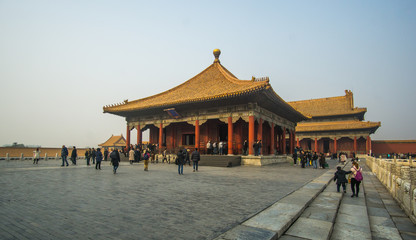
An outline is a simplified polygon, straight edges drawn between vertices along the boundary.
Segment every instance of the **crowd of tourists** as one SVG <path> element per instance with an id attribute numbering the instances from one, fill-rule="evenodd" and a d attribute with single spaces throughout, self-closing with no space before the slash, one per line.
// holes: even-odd
<path id="1" fill-rule="evenodd" d="M 296 147 L 292 156 L 293 158 L 293 165 L 296 166 L 300 166 L 304 168 L 312 166 L 314 169 L 318 169 L 318 167 L 323 169 L 328 168 L 328 163 L 327 165 L 325 154 L 321 153 L 318 154 L 317 152 L 308 150 L 304 150 L 300 147 Z"/>
<path id="2" fill-rule="evenodd" d="M 212 142 L 209 140 L 206 145 L 207 153 L 209 155 L 226 155 L 228 152 L 227 146 L 228 148 L 227 142 L 223 141 L 216 142 Z"/>

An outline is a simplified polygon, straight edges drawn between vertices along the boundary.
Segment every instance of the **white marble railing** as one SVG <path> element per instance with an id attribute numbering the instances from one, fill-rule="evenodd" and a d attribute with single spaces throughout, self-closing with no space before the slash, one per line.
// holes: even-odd
<path id="1" fill-rule="evenodd" d="M 365 156 L 366 160 L 366 164 L 382 183 L 390 192 L 394 199 L 399 203 L 401 207 L 412 220 L 412 221 L 416 223 L 416 161 L 414 164 L 412 159 L 384 159 Z"/>

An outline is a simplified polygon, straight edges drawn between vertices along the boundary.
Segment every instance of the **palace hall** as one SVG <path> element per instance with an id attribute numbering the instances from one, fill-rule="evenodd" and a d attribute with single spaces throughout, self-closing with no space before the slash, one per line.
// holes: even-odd
<path id="1" fill-rule="evenodd" d="M 363 121 L 367 108 L 362 108 L 354 107 L 353 93 L 349 90 L 345 90 L 345 96 L 341 96 L 299 101 L 288 102 L 290 105 L 310 118 L 299 123 L 296 128 L 297 145 L 305 149 L 318 152 L 331 153 L 343 152 L 352 155 L 352 153 L 363 154 L 370 154 L 372 148 L 370 135 L 374 133 L 381 126 L 381 122 L 375 122 Z"/>
<path id="2" fill-rule="evenodd" d="M 130 146 L 131 130 L 135 128 L 137 132 L 137 143 L 142 143 L 142 132 L 149 129 L 149 143 L 158 144 L 159 149 L 166 149 L 170 152 L 176 152 L 180 147 L 191 148 L 199 148 L 202 154 L 207 152 L 206 146 L 208 142 L 225 142 L 229 155 L 242 155 L 244 140 L 248 141 L 248 154 L 253 155 L 253 143 L 258 140 L 262 141 L 261 153 L 265 155 L 286 154 L 292 153 L 296 143 L 295 129 L 298 122 L 310 119 L 286 102 L 273 90 L 268 77 L 240 80 L 221 64 L 219 58 L 221 51 L 215 48 L 214 53 L 214 62 L 204 70 L 192 78 L 169 90 L 152 96 L 132 101 L 128 101 L 103 107 L 104 112 L 120 116 L 126 118 L 126 147 Z"/>

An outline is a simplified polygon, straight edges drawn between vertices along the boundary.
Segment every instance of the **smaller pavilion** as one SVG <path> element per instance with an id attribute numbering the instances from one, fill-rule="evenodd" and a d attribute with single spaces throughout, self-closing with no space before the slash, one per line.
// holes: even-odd
<path id="1" fill-rule="evenodd" d="M 296 128 L 297 140 L 297 145 L 307 150 L 326 153 L 331 152 L 331 153 L 344 152 L 350 154 L 354 153 L 361 154 L 371 153 L 371 139 L 370 135 L 374 133 L 381 126 L 381 122 L 374 122 L 364 121 L 364 116 L 367 111 L 367 108 L 362 108 L 354 107 L 353 93 L 349 90 L 345 90 L 345 96 L 341 96 L 306 100 L 289 102 L 294 108 L 311 118 L 298 124 Z"/>
<path id="2" fill-rule="evenodd" d="M 99 146 L 106 149 L 110 148 L 114 148 L 121 149 L 125 147 L 126 145 L 126 139 L 122 136 L 124 135 L 116 136 L 112 135 L 107 141 L 103 143 L 98 145 Z"/>
<path id="3" fill-rule="evenodd" d="M 266 155 L 285 154 L 293 151 L 295 142 L 295 129 L 297 122 L 308 119 L 277 95 L 270 85 L 268 77 L 260 78 L 254 77 L 250 80 L 240 80 L 223 66 L 220 63 L 219 57 L 221 52 L 218 48 L 214 52 L 215 60 L 210 66 L 192 78 L 169 90 L 152 96 L 132 101 L 127 100 L 121 103 L 103 107 L 103 112 L 125 117 L 127 124 L 126 147 L 130 147 L 130 130 L 137 128 L 137 142 L 142 144 L 142 132 L 150 128 L 149 143 L 158 144 L 160 149 L 166 149 L 171 152 L 176 152 L 180 147 L 193 148 L 199 148 L 202 153 L 207 153 L 207 142 L 226 142 L 226 154 L 239 155 L 243 153 L 243 142 L 248 139 L 248 154 L 253 155 L 253 144 L 257 139 L 262 141 L 261 154 Z"/>

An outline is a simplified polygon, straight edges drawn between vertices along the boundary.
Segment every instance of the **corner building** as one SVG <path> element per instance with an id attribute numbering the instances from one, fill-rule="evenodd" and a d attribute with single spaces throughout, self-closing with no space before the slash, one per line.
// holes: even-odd
<path id="1" fill-rule="evenodd" d="M 248 140 L 249 155 L 254 155 L 252 145 L 257 139 L 262 141 L 262 155 L 286 154 L 292 153 L 295 143 L 295 129 L 297 122 L 308 119 L 277 95 L 270 85 L 268 77 L 262 78 L 253 78 L 249 80 L 240 80 L 220 64 L 219 58 L 221 51 L 215 48 L 214 52 L 215 60 L 208 68 L 182 84 L 167 91 L 148 97 L 103 107 L 104 112 L 124 117 L 127 123 L 126 130 L 126 146 L 130 146 L 130 133 L 132 129 L 137 128 L 137 142 L 142 143 L 142 131 L 150 129 L 150 143 L 158 144 L 160 150 L 166 147 L 169 152 L 176 152 L 180 147 L 193 148 L 199 148 L 202 153 L 207 153 L 206 146 L 208 142 L 226 142 L 228 153 L 236 155 L 243 154 L 243 141 Z"/>

